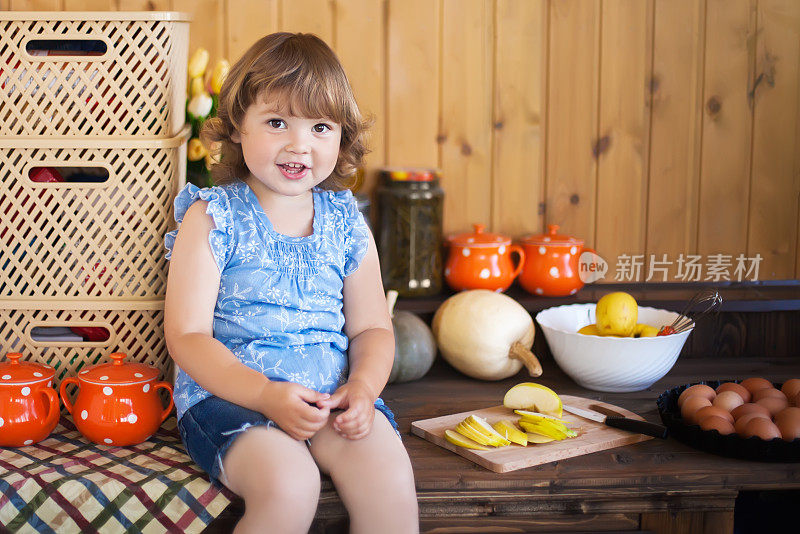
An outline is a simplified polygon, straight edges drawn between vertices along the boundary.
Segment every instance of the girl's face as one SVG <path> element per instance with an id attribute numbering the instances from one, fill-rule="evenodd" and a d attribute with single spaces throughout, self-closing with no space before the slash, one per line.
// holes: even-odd
<path id="1" fill-rule="evenodd" d="M 232 136 L 234 141 L 241 144 L 245 162 L 250 172 L 250 179 L 255 179 L 273 192 L 285 196 L 296 196 L 307 192 L 331 175 L 338 159 L 341 135 L 341 126 L 329 119 L 290 116 L 275 103 L 262 101 L 251 104 L 243 119 L 241 131 Z"/>

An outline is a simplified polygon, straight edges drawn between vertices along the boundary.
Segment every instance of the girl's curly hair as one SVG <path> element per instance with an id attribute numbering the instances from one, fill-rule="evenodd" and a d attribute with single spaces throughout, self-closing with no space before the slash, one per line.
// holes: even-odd
<path id="1" fill-rule="evenodd" d="M 372 121 L 363 117 L 359 110 L 343 68 L 335 53 L 317 36 L 310 34 L 278 32 L 262 37 L 232 66 L 221 88 L 216 116 L 205 121 L 200 136 L 205 146 L 212 147 L 213 163 L 210 170 L 215 183 L 219 185 L 244 179 L 249 175 L 240 144 L 232 141 L 232 135 L 239 131 L 247 109 L 258 100 L 276 100 L 290 115 L 317 118 L 328 118 L 341 125 L 342 132 L 339 155 L 333 173 L 319 185 L 324 189 L 339 190 L 352 186 L 355 171 L 366 153 L 366 133 Z"/>

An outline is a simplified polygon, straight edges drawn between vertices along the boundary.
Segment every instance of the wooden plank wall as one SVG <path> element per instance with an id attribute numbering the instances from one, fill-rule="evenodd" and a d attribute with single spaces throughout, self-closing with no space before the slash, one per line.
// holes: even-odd
<path id="1" fill-rule="evenodd" d="M 649 256 L 668 262 L 670 279 L 678 279 L 678 257 L 726 255 L 732 279 L 737 256 L 749 258 L 760 254 L 759 279 L 800 278 L 800 3 L 796 0 L 0 0 L 2 10 L 177 10 L 192 13 L 191 50 L 203 45 L 216 58 L 236 59 L 258 36 L 278 30 L 315 32 L 330 43 L 342 59 L 362 109 L 376 117 L 365 190 L 375 188 L 375 169 L 383 165 L 440 166 L 444 174 L 446 232 L 461 232 L 477 221 L 515 237 L 543 231 L 546 223 L 560 224 L 562 232 L 581 237 L 611 264 L 610 280 L 620 254 L 645 256 L 640 280 L 646 279 Z"/>

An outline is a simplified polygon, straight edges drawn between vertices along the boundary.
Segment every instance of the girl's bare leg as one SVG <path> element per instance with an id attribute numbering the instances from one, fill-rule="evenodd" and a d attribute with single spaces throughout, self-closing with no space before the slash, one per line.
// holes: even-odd
<path id="1" fill-rule="evenodd" d="M 332 429 L 332 421 L 336 414 L 332 414 L 327 423 L 311 440 L 310 450 L 322 472 L 329 474 L 350 516 L 350 528 L 352 533 L 417 533 L 419 529 L 418 508 L 412 468 L 408 455 L 401 441 L 384 415 L 377 410 L 371 432 L 364 438 L 352 441 L 340 436 Z"/>
<path id="2" fill-rule="evenodd" d="M 315 516 L 320 492 L 320 474 L 305 442 L 294 440 L 278 428 L 255 427 L 247 429 L 233 444 L 223 459 L 223 484 L 245 500 L 245 513 L 233 532 L 239 534 L 255 532 L 307 533 Z"/>

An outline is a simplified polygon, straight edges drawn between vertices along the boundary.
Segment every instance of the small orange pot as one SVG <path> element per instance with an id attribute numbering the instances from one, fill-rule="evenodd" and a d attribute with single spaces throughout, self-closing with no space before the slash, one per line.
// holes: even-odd
<path id="1" fill-rule="evenodd" d="M 551 296 L 565 296 L 574 294 L 584 286 L 579 274 L 579 257 L 585 250 L 594 253 L 592 249 L 584 248 L 584 241 L 578 238 L 558 234 L 559 225 L 549 225 L 547 234 L 529 236 L 521 240 L 521 244 L 525 251 L 527 259 L 519 279 L 520 285 L 528 292 L 536 295 Z"/>
<path id="2" fill-rule="evenodd" d="M 525 253 L 520 246 L 512 245 L 510 238 L 502 235 L 484 232 L 484 225 L 473 224 L 474 232 L 456 235 L 449 240 L 449 253 L 445 268 L 445 278 L 449 286 L 456 291 L 468 289 L 487 289 L 495 291 L 505 291 L 520 273 L 525 261 Z M 514 252 L 519 256 L 516 266 L 511 256 Z"/>
<path id="3" fill-rule="evenodd" d="M 124 363 L 125 353 L 115 353 L 110 355 L 114 363 L 96 365 L 82 371 L 75 377 L 70 377 L 62 381 L 60 391 L 61 400 L 72 415 L 77 429 L 89 440 L 99 444 L 123 446 L 141 443 L 153 434 L 170 413 L 173 406 L 172 387 L 168 382 L 157 382 L 158 370 L 150 365 L 134 363 Z M 65 388 L 70 384 L 76 384 L 79 389 L 74 406 L 68 399 Z M 169 402 L 167 408 L 163 408 L 157 389 L 166 389 L 169 393 Z"/>
<path id="4" fill-rule="evenodd" d="M 10 353 L 6 356 L 11 362 L 0 364 L 0 446 L 9 447 L 18 447 L 36 443 L 46 438 L 56 426 L 59 418 L 59 406 L 57 394 L 51 386 L 55 372 L 53 368 L 46 365 L 29 362 L 20 362 L 21 353 Z"/>

